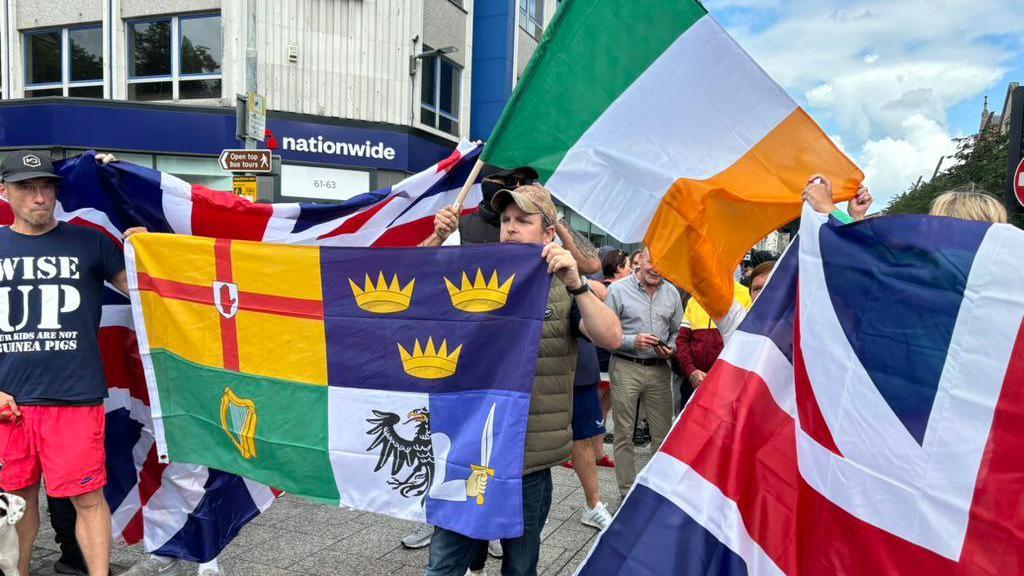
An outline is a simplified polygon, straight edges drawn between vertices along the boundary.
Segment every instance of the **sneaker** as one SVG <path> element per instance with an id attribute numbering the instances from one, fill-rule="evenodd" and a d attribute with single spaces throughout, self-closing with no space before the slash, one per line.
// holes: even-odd
<path id="1" fill-rule="evenodd" d="M 486 576 L 487 574 L 486 570 L 482 570 L 478 572 L 473 572 L 472 570 L 468 569 L 464 576 Z"/>
<path id="2" fill-rule="evenodd" d="M 615 468 L 615 462 L 609 455 L 604 455 L 601 459 L 596 462 L 597 466 L 602 467 Z"/>
<path id="3" fill-rule="evenodd" d="M 53 566 L 55 573 L 58 574 L 76 576 L 88 576 L 88 572 L 81 567 L 65 562 L 62 560 L 57 560 Z"/>
<path id="4" fill-rule="evenodd" d="M 574 469 L 573 461 L 569 460 L 561 464 L 562 467 L 570 469 Z"/>
<path id="5" fill-rule="evenodd" d="M 225 576 L 225 574 L 219 567 L 215 568 L 211 566 L 203 566 L 199 569 L 198 576 Z"/>
<path id="6" fill-rule="evenodd" d="M 421 524 L 417 529 L 401 540 L 402 546 L 409 549 L 418 549 L 426 547 L 430 544 L 434 530 L 433 526 L 425 524 Z"/>
<path id="7" fill-rule="evenodd" d="M 183 576 L 185 573 L 185 566 L 180 560 L 163 557 L 151 556 L 138 563 L 120 576 Z"/>
<path id="8" fill-rule="evenodd" d="M 503 557 L 503 548 L 500 540 L 490 540 L 488 543 L 488 551 L 489 555 L 495 558 L 499 558 L 499 559 Z"/>
<path id="9" fill-rule="evenodd" d="M 601 531 L 605 530 L 612 521 L 612 517 L 606 508 L 604 504 L 599 502 L 592 510 L 585 505 L 581 517 L 581 523 L 588 526 L 595 528 Z"/>

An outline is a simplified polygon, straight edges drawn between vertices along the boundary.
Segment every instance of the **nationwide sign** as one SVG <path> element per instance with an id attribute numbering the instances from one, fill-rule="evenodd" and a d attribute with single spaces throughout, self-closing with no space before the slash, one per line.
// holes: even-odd
<path id="1" fill-rule="evenodd" d="M 380 141 L 374 142 L 368 140 L 361 142 L 349 142 L 335 141 L 329 138 L 325 139 L 322 134 L 306 138 L 282 137 L 282 149 L 292 151 L 353 157 L 392 160 L 396 159 L 396 150 Z"/>
<path id="2" fill-rule="evenodd" d="M 270 173 L 272 170 L 272 151 L 264 149 L 227 149 L 222 151 L 219 158 L 219 162 L 222 169 L 231 172 L 253 172 Z"/>

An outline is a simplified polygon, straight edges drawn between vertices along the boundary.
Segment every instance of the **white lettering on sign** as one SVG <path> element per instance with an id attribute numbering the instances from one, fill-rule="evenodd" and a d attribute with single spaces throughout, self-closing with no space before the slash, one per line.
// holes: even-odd
<path id="1" fill-rule="evenodd" d="M 272 151 L 264 149 L 254 149 L 250 150 L 240 149 L 227 149 L 222 152 L 219 158 L 219 162 L 222 169 L 234 172 L 272 172 Z"/>
<path id="2" fill-rule="evenodd" d="M 1018 182 L 1018 186 L 1024 188 L 1024 173 L 1019 174 Z"/>
<path id="3" fill-rule="evenodd" d="M 283 137 L 282 142 L 283 150 L 294 150 L 292 151 L 344 156 L 391 160 L 396 159 L 396 152 L 394 148 L 387 146 L 382 142 L 373 143 L 368 140 L 360 143 L 340 142 L 326 140 L 321 136 L 305 138 Z"/>

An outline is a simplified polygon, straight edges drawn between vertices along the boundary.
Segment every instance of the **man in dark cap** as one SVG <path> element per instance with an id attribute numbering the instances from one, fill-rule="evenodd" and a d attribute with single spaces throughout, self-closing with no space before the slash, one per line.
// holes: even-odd
<path id="1" fill-rule="evenodd" d="M 0 445 L 5 447 L 0 475 L 1 488 L 25 498 L 27 506 L 22 520 L 16 525 L 20 547 L 19 570 L 27 574 L 39 522 L 39 491 L 41 478 L 45 476 L 47 495 L 70 499 L 77 513 L 76 531 L 90 576 L 107 575 L 111 532 L 110 515 L 102 490 L 106 482 L 104 440 L 106 382 L 99 354 L 98 338 L 102 293 L 105 280 L 127 295 L 128 287 L 121 249 L 102 232 L 57 221 L 55 215 L 59 178 L 46 154 L 24 150 L 10 153 L 0 165 L 0 195 L 8 202 L 14 217 L 12 226 L 0 228 L 0 392 Z M 124 237 L 143 230 L 135 227 L 125 232 Z M 111 157 L 97 156 L 98 162 L 109 162 Z"/>
<path id="2" fill-rule="evenodd" d="M 531 167 L 522 167 L 511 169 L 499 169 L 486 165 L 481 171 L 483 175 L 481 183 L 482 200 L 475 212 L 460 218 L 453 206 L 446 206 L 436 214 L 434 223 L 435 231 L 422 242 L 420 246 L 440 246 L 458 229 L 461 244 L 496 243 L 499 241 L 500 215 L 492 208 L 491 201 L 498 191 L 503 189 L 512 190 L 522 185 L 538 182 L 538 173 Z M 593 274 L 601 271 L 601 263 L 597 251 L 587 239 L 574 232 L 561 218 L 554 223 L 559 242 L 573 255 L 581 272 L 585 274 Z"/>

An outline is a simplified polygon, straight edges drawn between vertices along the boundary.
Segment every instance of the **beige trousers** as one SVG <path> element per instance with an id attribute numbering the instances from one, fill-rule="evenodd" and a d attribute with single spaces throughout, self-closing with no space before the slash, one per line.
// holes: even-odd
<path id="1" fill-rule="evenodd" d="M 651 437 L 651 453 L 656 452 L 667 435 L 671 426 L 673 415 L 673 400 L 671 388 L 672 374 L 667 362 L 654 366 L 644 366 L 612 356 L 609 369 L 610 384 L 613 403 L 612 412 L 614 431 L 614 455 L 616 463 L 615 470 L 620 494 L 624 495 L 631 487 L 636 478 L 633 432 L 637 414 L 637 398 L 643 402 Z"/>

